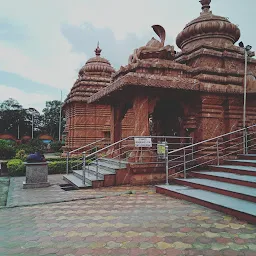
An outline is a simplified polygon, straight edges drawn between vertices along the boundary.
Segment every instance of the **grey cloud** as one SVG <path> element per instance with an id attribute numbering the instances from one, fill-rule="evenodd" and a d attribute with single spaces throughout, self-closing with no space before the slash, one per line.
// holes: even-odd
<path id="1" fill-rule="evenodd" d="M 72 46 L 72 51 L 79 53 L 85 53 L 89 57 L 94 57 L 94 51 L 97 45 L 97 42 L 100 41 L 100 48 L 103 49 L 102 54 L 103 57 L 107 58 L 115 69 L 119 69 L 122 64 L 123 66 L 127 64 L 129 55 L 132 54 L 133 50 L 137 48 L 146 44 L 151 38 L 153 36 L 157 37 L 151 29 L 149 28 L 148 32 L 140 37 L 135 34 L 131 33 L 126 36 L 123 40 L 117 40 L 114 35 L 113 31 L 108 28 L 97 28 L 89 23 L 85 23 L 81 26 L 76 26 L 68 24 L 64 24 L 61 29 L 62 33 Z M 167 42 L 173 41 L 172 39 Z"/>

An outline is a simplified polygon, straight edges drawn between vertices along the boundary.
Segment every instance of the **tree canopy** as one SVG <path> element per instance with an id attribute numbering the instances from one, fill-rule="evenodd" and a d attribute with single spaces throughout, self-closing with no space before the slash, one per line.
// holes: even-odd
<path id="1" fill-rule="evenodd" d="M 0 103 L 0 133 L 8 133 L 20 138 L 25 135 L 32 136 L 32 117 L 33 119 L 33 129 L 34 137 L 38 136 L 41 133 L 46 133 L 50 135 L 56 139 L 58 139 L 59 129 L 60 107 L 62 106 L 62 102 L 57 100 L 51 101 L 46 101 L 46 106 L 43 110 L 43 114 L 40 114 L 36 109 L 32 108 L 25 109 L 17 100 L 10 98 Z M 61 133 L 64 129 L 65 121 L 63 116 L 61 119 Z"/>

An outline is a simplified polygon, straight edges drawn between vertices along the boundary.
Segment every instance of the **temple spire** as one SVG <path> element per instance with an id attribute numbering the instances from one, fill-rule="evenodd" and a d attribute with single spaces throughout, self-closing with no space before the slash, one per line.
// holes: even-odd
<path id="1" fill-rule="evenodd" d="M 102 50 L 101 50 L 99 46 L 99 42 L 98 40 L 97 47 L 95 50 L 95 52 L 96 56 L 100 56 Z"/>
<path id="2" fill-rule="evenodd" d="M 211 0 L 201 0 L 199 1 L 202 5 L 202 13 L 209 13 L 210 11 L 210 6 Z"/>

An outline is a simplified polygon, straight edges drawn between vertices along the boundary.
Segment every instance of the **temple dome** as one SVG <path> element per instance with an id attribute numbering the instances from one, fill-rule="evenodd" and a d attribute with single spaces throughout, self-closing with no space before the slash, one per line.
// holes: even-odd
<path id="1" fill-rule="evenodd" d="M 97 47 L 95 50 L 95 57 L 89 59 L 84 66 L 80 69 L 79 74 L 81 77 L 87 74 L 93 75 L 97 75 L 99 72 L 104 74 L 104 72 L 106 76 L 111 76 L 112 73 L 115 72 L 115 71 L 107 59 L 101 57 L 100 54 L 102 50 L 99 47 L 99 43 Z"/>
<path id="2" fill-rule="evenodd" d="M 110 84 L 112 74 L 116 71 L 114 69 L 111 65 L 107 59 L 100 57 L 101 50 L 98 43 L 97 47 L 95 50 L 95 57 L 89 59 L 84 66 L 80 69 L 78 77 L 66 99 L 63 106 L 64 109 L 69 103 L 76 102 L 87 102 L 87 99 L 92 95 L 108 85 Z"/>
<path id="3" fill-rule="evenodd" d="M 240 31 L 238 27 L 230 22 L 227 18 L 219 16 L 213 15 L 210 10 L 210 6 L 211 0 L 201 0 L 202 7 L 202 11 L 199 17 L 193 20 L 187 24 L 181 33 L 179 33 L 176 39 L 176 43 L 179 48 L 184 49 L 191 48 L 197 45 L 202 43 L 206 43 L 217 46 L 234 44 L 240 37 Z"/>

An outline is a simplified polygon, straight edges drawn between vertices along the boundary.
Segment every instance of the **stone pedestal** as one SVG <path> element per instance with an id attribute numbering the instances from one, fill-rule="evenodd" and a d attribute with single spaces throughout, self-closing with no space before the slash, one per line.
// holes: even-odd
<path id="1" fill-rule="evenodd" d="M 27 181 L 23 182 L 23 187 L 24 189 L 31 188 L 39 188 L 46 187 L 50 186 L 50 183 L 48 181 L 48 163 L 46 162 L 44 162 L 26 163 L 28 162 L 25 163 L 26 169 L 26 180 Z"/>

